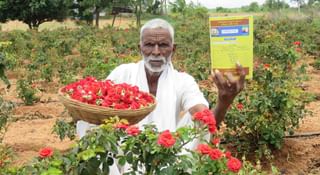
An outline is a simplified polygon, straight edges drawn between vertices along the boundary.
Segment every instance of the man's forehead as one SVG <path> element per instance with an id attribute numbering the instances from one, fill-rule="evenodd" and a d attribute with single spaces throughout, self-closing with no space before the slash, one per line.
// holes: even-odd
<path id="1" fill-rule="evenodd" d="M 148 39 L 156 37 L 156 38 L 161 39 L 172 41 L 172 39 L 170 33 L 168 29 L 158 28 L 154 28 L 152 29 L 144 29 L 142 33 L 142 39 Z"/>

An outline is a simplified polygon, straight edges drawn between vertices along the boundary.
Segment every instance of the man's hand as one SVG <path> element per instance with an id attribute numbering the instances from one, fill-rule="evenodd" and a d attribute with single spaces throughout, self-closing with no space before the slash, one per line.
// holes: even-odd
<path id="1" fill-rule="evenodd" d="M 244 70 L 240 64 L 237 64 L 236 67 L 237 67 L 237 71 L 239 75 L 239 79 L 237 79 L 230 73 L 225 73 L 223 76 L 222 73 L 218 71 L 215 71 L 212 75 L 213 80 L 216 85 L 218 89 L 218 98 L 216 106 L 214 110 L 214 113 L 216 117 L 217 123 L 219 126 L 219 123 L 223 120 L 227 110 L 229 106 L 230 106 L 234 99 L 241 91 L 244 87 L 245 81 L 245 76 L 246 74 Z M 223 77 L 226 76 L 226 78 Z"/>
<path id="2" fill-rule="evenodd" d="M 225 115 L 228 108 L 231 104 L 236 96 L 244 87 L 245 79 L 245 72 L 241 65 L 237 64 L 237 71 L 240 76 L 238 80 L 230 73 L 225 73 L 226 79 L 223 76 L 219 71 L 214 73 L 212 76 L 213 79 L 218 88 L 218 100 L 216 105 L 212 112 L 214 113 L 217 123 L 217 127 L 223 120 Z M 207 109 L 207 106 L 203 104 L 198 104 L 189 109 L 189 114 L 193 115 L 197 112 Z"/>
<path id="3" fill-rule="evenodd" d="M 212 77 L 218 89 L 218 103 L 225 104 L 227 108 L 231 103 L 232 103 L 234 99 L 244 87 L 245 80 L 245 76 L 246 74 L 244 70 L 240 64 L 237 64 L 236 67 L 237 67 L 237 71 L 239 75 L 239 79 L 235 78 L 232 74 L 228 72 L 223 75 L 222 73 L 217 70 L 213 73 Z M 223 77 L 225 76 L 226 78 Z"/>

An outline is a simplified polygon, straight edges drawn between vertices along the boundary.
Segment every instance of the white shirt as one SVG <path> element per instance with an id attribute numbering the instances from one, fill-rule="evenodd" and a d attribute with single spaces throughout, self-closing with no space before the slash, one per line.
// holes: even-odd
<path id="1" fill-rule="evenodd" d="M 183 111 L 187 112 L 192 107 L 198 104 L 203 104 L 208 106 L 208 103 L 200 90 L 198 85 L 192 76 L 186 73 L 175 71 L 170 63 L 169 69 L 162 72 L 158 81 L 158 86 L 156 95 L 157 105 L 156 109 L 143 120 L 139 124 L 140 126 L 144 124 L 150 123 L 154 123 L 160 131 L 168 129 L 172 131 L 176 130 L 181 118 L 179 114 Z M 149 88 L 147 82 L 145 70 L 143 61 L 137 63 L 125 64 L 121 65 L 114 69 L 107 78 L 117 83 L 126 83 L 138 86 L 140 90 L 144 91 L 149 92 Z M 169 109 L 173 106 L 172 110 Z M 135 76 L 141 76 L 139 77 L 133 77 Z"/>

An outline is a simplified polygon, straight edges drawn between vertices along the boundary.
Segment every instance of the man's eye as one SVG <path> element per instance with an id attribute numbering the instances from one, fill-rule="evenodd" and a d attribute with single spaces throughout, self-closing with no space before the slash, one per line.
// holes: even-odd
<path id="1" fill-rule="evenodd" d="M 161 43 L 160 45 L 159 43 L 159 47 L 165 48 L 170 46 L 169 45 L 165 43 Z"/>
<path id="2" fill-rule="evenodd" d="M 149 47 L 153 47 L 153 44 L 151 43 L 146 43 L 145 46 Z"/>

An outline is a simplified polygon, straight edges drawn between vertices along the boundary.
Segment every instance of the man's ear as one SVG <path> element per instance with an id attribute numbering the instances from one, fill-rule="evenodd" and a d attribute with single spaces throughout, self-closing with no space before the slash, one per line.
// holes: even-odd
<path id="1" fill-rule="evenodd" d="M 172 57 L 175 53 L 177 44 L 173 44 L 172 55 Z"/>
<path id="2" fill-rule="evenodd" d="M 173 44 L 173 54 L 176 50 L 176 48 L 177 44 Z"/>

